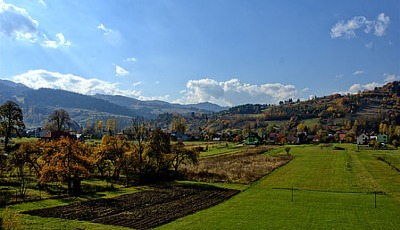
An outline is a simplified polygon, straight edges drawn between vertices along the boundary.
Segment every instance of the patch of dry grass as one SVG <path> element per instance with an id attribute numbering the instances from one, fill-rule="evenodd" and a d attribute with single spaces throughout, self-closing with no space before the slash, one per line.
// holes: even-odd
<path id="1" fill-rule="evenodd" d="M 257 180 L 293 159 L 293 156 L 289 154 L 275 155 L 277 156 L 269 156 L 262 153 L 264 153 L 271 149 L 271 147 L 265 146 L 249 149 L 248 149 L 236 154 L 213 157 L 200 159 L 197 165 L 182 165 L 182 171 L 186 179 L 191 180 L 205 182 L 224 182 L 248 184 Z"/>

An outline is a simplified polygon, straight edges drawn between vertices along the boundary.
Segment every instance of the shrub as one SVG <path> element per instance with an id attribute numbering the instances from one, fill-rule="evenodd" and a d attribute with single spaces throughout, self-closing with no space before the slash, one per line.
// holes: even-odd
<path id="1" fill-rule="evenodd" d="M 0 217 L 0 229 L 8 230 L 15 229 L 20 229 L 21 223 L 18 213 L 14 211 L 7 207 L 1 212 Z"/>
<path id="2" fill-rule="evenodd" d="M 400 144 L 398 140 L 394 139 L 392 142 L 392 145 L 397 149 L 399 145 Z"/>
<path id="3" fill-rule="evenodd" d="M 285 147 L 285 150 L 288 155 L 291 149 L 291 147 Z"/>

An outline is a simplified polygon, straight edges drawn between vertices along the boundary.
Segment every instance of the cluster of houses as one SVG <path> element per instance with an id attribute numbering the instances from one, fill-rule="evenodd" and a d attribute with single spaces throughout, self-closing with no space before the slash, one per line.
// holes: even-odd
<path id="1" fill-rule="evenodd" d="M 278 144 L 286 143 L 291 144 L 316 144 L 323 142 L 318 135 L 309 135 L 305 132 L 300 132 L 295 135 L 291 134 L 286 136 L 278 133 L 271 133 L 262 137 L 262 136 L 254 132 L 249 132 L 244 138 L 243 142 L 245 145 Z M 84 142 L 84 136 L 81 134 L 73 134 L 66 132 L 57 132 L 45 130 L 41 128 L 28 130 L 25 136 L 40 138 L 44 140 L 58 139 L 62 136 L 67 136 Z M 375 134 L 374 132 L 368 133 L 364 132 L 357 136 L 355 143 L 359 145 L 373 145 L 377 142 L 384 145 L 388 143 L 388 135 L 383 133 L 379 134 Z M 169 132 L 172 141 L 197 141 L 205 139 L 200 133 L 179 133 Z M 334 134 L 328 134 L 327 139 L 333 142 L 343 142 L 346 137 L 346 131 L 339 131 Z M 223 138 L 218 136 L 211 139 L 214 141 L 226 140 Z"/>
<path id="2" fill-rule="evenodd" d="M 39 138 L 45 141 L 56 140 L 60 139 L 62 137 L 69 137 L 69 138 L 81 141 L 84 141 L 84 136 L 81 134 L 76 134 L 68 132 L 62 131 L 52 131 L 46 130 L 42 128 L 37 128 L 35 129 L 31 129 L 26 131 L 25 134 L 26 137 L 34 137 Z"/>
<path id="3" fill-rule="evenodd" d="M 373 144 L 377 142 L 381 144 L 387 144 L 388 142 L 388 135 L 383 133 L 381 134 L 376 134 L 373 132 L 371 133 L 364 133 L 360 134 L 357 138 L 357 144 L 360 145 L 369 145 Z"/>
<path id="4" fill-rule="evenodd" d="M 258 133 L 251 132 L 245 136 L 244 144 L 249 145 L 258 145 L 263 143 L 268 144 L 280 144 L 284 143 L 293 144 L 317 144 L 322 142 L 318 135 L 309 135 L 305 132 L 299 132 L 296 136 L 292 134 L 285 136 L 281 134 L 275 133 L 271 133 L 267 135 L 263 138 Z M 373 145 L 378 142 L 380 144 L 385 145 L 389 142 L 388 135 L 384 133 L 378 134 L 372 133 L 362 133 L 357 136 L 355 143 L 359 145 Z M 336 135 L 332 134 L 328 134 L 327 139 L 333 142 L 341 142 L 345 141 L 346 135 L 346 131 L 337 131 Z M 284 141 L 281 140 L 284 139 Z"/>

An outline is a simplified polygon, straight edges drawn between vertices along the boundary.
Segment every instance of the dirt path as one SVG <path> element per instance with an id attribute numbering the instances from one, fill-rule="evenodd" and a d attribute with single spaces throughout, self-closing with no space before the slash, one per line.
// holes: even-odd
<path id="1" fill-rule="evenodd" d="M 147 229 L 156 227 L 167 223 L 195 212 L 215 205 L 237 194 L 240 191 L 206 186 L 192 186 L 177 185 L 173 186 L 158 186 L 151 190 L 121 196 L 109 199 L 98 199 L 65 206 L 34 210 L 23 213 L 43 217 L 50 217 L 70 219 L 88 221 L 105 224 L 121 226 L 139 229 Z"/>

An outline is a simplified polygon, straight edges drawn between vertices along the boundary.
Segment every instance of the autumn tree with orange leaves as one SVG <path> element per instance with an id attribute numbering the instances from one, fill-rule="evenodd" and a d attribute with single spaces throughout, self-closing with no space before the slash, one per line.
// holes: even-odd
<path id="1" fill-rule="evenodd" d="M 119 179 L 121 172 L 126 164 L 124 163 L 127 159 L 125 155 L 127 152 L 131 151 L 132 147 L 130 143 L 126 140 L 120 139 L 114 136 L 103 136 L 100 146 L 96 150 L 96 154 L 97 162 L 96 166 L 99 171 L 103 176 L 106 170 L 112 173 L 112 177 L 115 179 Z"/>
<path id="2" fill-rule="evenodd" d="M 89 146 L 85 144 L 67 137 L 62 137 L 60 140 L 47 143 L 44 149 L 44 160 L 45 162 L 41 169 L 39 179 L 41 183 L 58 181 L 63 182 L 67 182 L 68 186 L 68 195 L 80 196 L 81 192 L 81 180 L 90 176 L 92 168 L 96 161 L 95 160 L 91 153 L 92 152 Z"/>

